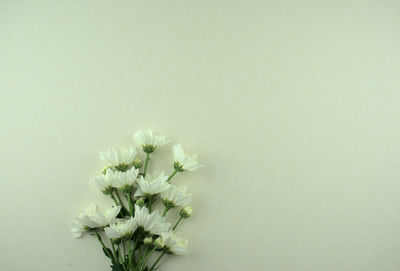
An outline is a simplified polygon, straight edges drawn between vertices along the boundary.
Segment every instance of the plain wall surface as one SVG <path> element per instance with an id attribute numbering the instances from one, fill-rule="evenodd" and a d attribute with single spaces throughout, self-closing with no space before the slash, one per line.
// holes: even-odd
<path id="1" fill-rule="evenodd" d="M 197 153 L 205 168 L 176 176 L 175 184 L 185 184 L 194 195 L 194 216 L 179 227 L 190 242 L 192 256 L 164 258 L 160 271 L 247 270 L 300 271 L 400 271 L 400 127 L 400 5 L 398 1 L 207 1 L 4 1 L 0 3 L 0 150 L 1 178 L 0 209 L 0 270 L 9 271 L 104 271 L 109 270 L 109 263 L 96 239 L 88 235 L 78 240 L 71 239 L 70 225 L 85 206 L 93 201 L 106 207 L 112 202 L 89 184 L 104 166 L 97 153 L 111 146 L 130 147 L 135 130 L 149 128 L 172 139 L 171 143 L 158 151 L 149 170 L 160 169 L 171 172 L 171 145 L 181 142 L 189 153 Z"/>

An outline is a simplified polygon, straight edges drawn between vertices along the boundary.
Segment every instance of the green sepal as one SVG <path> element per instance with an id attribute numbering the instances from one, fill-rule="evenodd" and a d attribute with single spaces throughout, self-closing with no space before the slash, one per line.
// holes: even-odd
<path id="1" fill-rule="evenodd" d="M 156 147 L 152 145 L 142 145 L 143 151 L 148 154 L 149 154 L 155 151 Z"/>
<path id="2" fill-rule="evenodd" d="M 116 170 L 121 172 L 125 172 L 129 169 L 129 165 L 125 164 L 120 164 L 116 166 L 115 167 Z"/>

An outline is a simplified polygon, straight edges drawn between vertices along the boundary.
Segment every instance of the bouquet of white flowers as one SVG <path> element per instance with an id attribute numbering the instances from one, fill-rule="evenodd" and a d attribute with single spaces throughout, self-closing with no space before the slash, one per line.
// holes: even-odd
<path id="1" fill-rule="evenodd" d="M 137 153 L 136 148 L 122 149 L 111 148 L 106 152 L 99 153 L 101 157 L 108 165 L 103 169 L 102 175 L 93 179 L 93 184 L 101 190 L 103 194 L 111 197 L 115 204 L 105 212 L 99 211 L 93 203 L 88 207 L 72 226 L 71 231 L 74 238 L 79 238 L 85 232 L 97 237 L 106 256 L 110 258 L 112 271 L 152 271 L 157 269 L 160 260 L 167 254 L 188 255 L 188 241 L 184 239 L 175 231 L 181 220 L 189 218 L 192 213 L 192 209 L 189 205 L 192 199 L 192 194 L 187 193 L 185 186 L 176 186 L 170 183 L 172 179 L 178 172 L 192 171 L 201 166 L 198 162 L 196 155 L 189 156 L 185 154 L 181 143 L 173 146 L 174 161 L 172 174 L 166 176 L 163 172 L 150 175 L 148 171 L 151 155 L 160 147 L 168 143 L 167 139 L 163 136 L 154 135 L 151 130 L 146 131 L 138 131 L 134 136 L 134 142 L 141 147 L 145 155 L 144 166 L 141 159 L 135 158 Z M 165 221 L 168 211 L 177 207 L 181 208 L 179 218 L 171 229 L 171 223 Z M 160 198 L 164 209 L 161 215 L 158 210 L 152 210 L 152 206 Z"/>

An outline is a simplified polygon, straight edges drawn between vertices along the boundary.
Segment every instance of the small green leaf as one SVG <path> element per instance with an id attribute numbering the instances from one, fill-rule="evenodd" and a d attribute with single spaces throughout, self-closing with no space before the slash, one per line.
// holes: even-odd
<path id="1" fill-rule="evenodd" d="M 114 263 L 114 264 L 110 266 L 112 271 L 124 271 L 123 267 L 121 265 L 117 264 Z"/>
<path id="2" fill-rule="evenodd" d="M 110 255 L 112 255 L 112 253 L 110 249 L 103 247 L 103 251 L 106 256 L 106 257 L 110 258 L 109 254 Z"/>

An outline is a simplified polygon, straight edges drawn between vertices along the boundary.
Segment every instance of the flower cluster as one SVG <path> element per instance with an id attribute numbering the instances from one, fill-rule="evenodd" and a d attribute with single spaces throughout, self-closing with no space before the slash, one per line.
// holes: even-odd
<path id="1" fill-rule="evenodd" d="M 100 158 L 107 163 L 103 170 L 101 175 L 93 179 L 92 184 L 98 188 L 104 195 L 111 197 L 115 205 L 103 212 L 98 210 L 96 205 L 92 204 L 78 217 L 71 227 L 72 236 L 77 239 L 85 233 L 95 235 L 101 244 L 105 254 L 111 261 L 112 271 L 152 271 L 158 269 L 161 258 L 168 254 L 184 255 L 188 254 L 188 241 L 175 231 L 181 221 L 190 217 L 192 213 L 192 209 L 189 205 L 192 199 L 192 194 L 187 193 L 187 186 L 177 186 L 171 183 L 172 178 L 178 173 L 185 171 L 192 171 L 202 166 L 195 155 L 190 156 L 185 153 L 181 143 L 173 146 L 174 161 L 172 174 L 166 175 L 163 171 L 151 174 L 147 172 L 149 167 L 151 157 L 156 150 L 170 141 L 163 136 L 155 135 L 151 130 L 145 131 L 139 130 L 134 136 L 134 143 L 144 151 L 144 164 L 138 156 L 136 148 L 122 149 L 112 148 L 100 153 Z M 172 225 L 166 221 L 167 212 L 177 207 L 181 208 L 179 219 Z M 164 208 L 162 214 L 157 210 L 151 210 L 157 201 L 161 202 Z"/>

